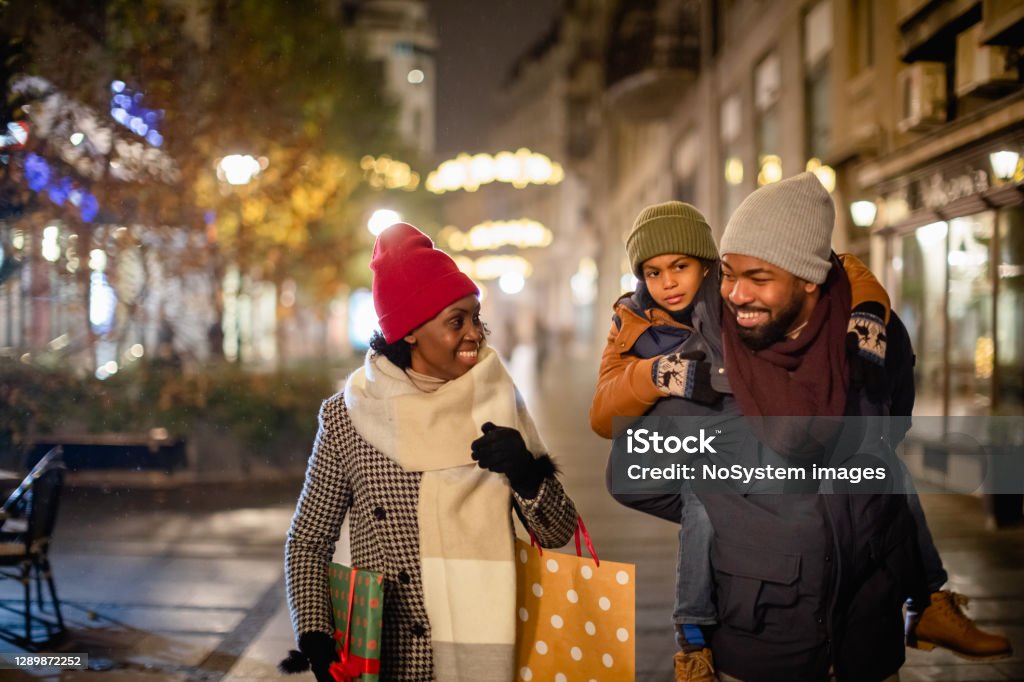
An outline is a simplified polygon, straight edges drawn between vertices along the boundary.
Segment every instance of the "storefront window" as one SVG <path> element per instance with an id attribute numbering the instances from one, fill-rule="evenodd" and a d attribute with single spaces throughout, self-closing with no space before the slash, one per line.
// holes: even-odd
<path id="1" fill-rule="evenodd" d="M 949 332 L 950 392 L 949 415 L 954 416 L 985 414 L 990 413 L 994 359 L 994 342 L 992 316 L 993 304 L 993 285 L 991 251 L 995 220 L 994 211 L 949 220 L 949 250 L 948 254 L 949 298 L 948 302 Z"/>
<path id="2" fill-rule="evenodd" d="M 922 227 L 903 237 L 897 271 L 900 290 L 897 310 L 909 333 L 917 358 L 915 369 L 916 398 L 915 415 L 943 415 L 943 369 L 946 261 L 944 257 L 948 226 L 946 222 L 937 222 Z"/>
<path id="3" fill-rule="evenodd" d="M 998 413 L 1010 415 L 1024 415 L 1024 209 L 1016 208 L 1001 211 L 999 217 L 999 254 L 997 270 L 997 354 L 998 358 L 997 379 Z"/>
<path id="4" fill-rule="evenodd" d="M 726 222 L 747 193 L 745 181 L 744 165 L 739 140 L 742 127 L 742 106 L 739 94 L 733 94 L 722 101 L 720 113 L 720 144 L 725 184 L 722 195 L 722 220 Z"/>

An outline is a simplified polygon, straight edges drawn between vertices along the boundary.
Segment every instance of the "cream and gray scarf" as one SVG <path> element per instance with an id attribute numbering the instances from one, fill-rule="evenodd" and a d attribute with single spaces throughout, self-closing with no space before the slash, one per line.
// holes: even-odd
<path id="1" fill-rule="evenodd" d="M 515 574 L 510 489 L 505 477 L 479 468 L 471 457 L 471 442 L 482 435 L 481 427 L 486 421 L 519 429 L 532 453 L 546 451 L 531 418 L 508 373 L 493 348 L 482 347 L 477 365 L 463 376 L 447 382 L 432 392 L 421 391 L 402 370 L 382 356 L 368 354 L 363 366 L 349 377 L 343 394 L 354 428 L 368 443 L 408 471 L 422 471 L 418 512 L 424 599 L 431 628 L 436 680 L 510 682 L 514 677 L 515 613 Z"/>

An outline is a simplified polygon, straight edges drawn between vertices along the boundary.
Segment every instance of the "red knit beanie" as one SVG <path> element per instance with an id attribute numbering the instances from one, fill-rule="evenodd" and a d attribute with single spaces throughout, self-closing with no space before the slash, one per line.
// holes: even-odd
<path id="1" fill-rule="evenodd" d="M 387 343 L 393 343 L 436 315 L 449 305 L 466 296 L 479 294 L 478 288 L 468 276 L 460 271 L 449 255 L 435 248 L 430 238 L 411 225 L 404 223 L 397 223 L 388 227 L 376 239 L 370 264 L 373 273 L 372 295 L 381 330 Z"/>

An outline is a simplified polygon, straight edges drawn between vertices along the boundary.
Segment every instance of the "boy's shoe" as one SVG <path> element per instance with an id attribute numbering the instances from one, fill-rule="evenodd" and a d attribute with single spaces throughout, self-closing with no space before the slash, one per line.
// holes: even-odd
<path id="1" fill-rule="evenodd" d="M 712 653 L 710 649 L 706 647 L 692 652 L 679 651 L 674 656 L 674 678 L 676 682 L 719 682 L 714 669 Z"/>
<path id="2" fill-rule="evenodd" d="M 1008 639 L 1004 636 L 983 631 L 960 608 L 968 603 L 968 598 L 948 590 L 932 592 L 930 604 L 922 613 L 916 627 L 910 626 L 907 633 L 907 647 L 930 651 L 937 646 L 948 649 L 955 654 L 964 658 L 989 660 L 1008 657 L 1012 654 L 1012 648 Z"/>

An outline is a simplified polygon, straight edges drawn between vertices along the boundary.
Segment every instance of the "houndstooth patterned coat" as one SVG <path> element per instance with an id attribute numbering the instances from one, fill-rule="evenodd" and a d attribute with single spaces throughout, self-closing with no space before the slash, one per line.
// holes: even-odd
<path id="1" fill-rule="evenodd" d="M 434 680 L 430 627 L 425 609 L 420 572 L 417 506 L 421 473 L 407 471 L 368 444 L 353 428 L 341 393 L 325 401 L 320 411 L 320 427 L 308 465 L 305 482 L 288 534 L 286 548 L 286 577 L 289 607 L 295 636 L 312 631 L 333 633 L 326 574 L 346 514 L 350 514 L 352 562 L 354 566 L 384 573 L 384 608 L 381 649 L 381 680 L 411 682 Z M 529 500 L 512 493 L 514 504 L 543 547 L 564 546 L 575 532 L 577 515 L 574 505 L 554 476 L 545 480 L 536 498 Z"/>

